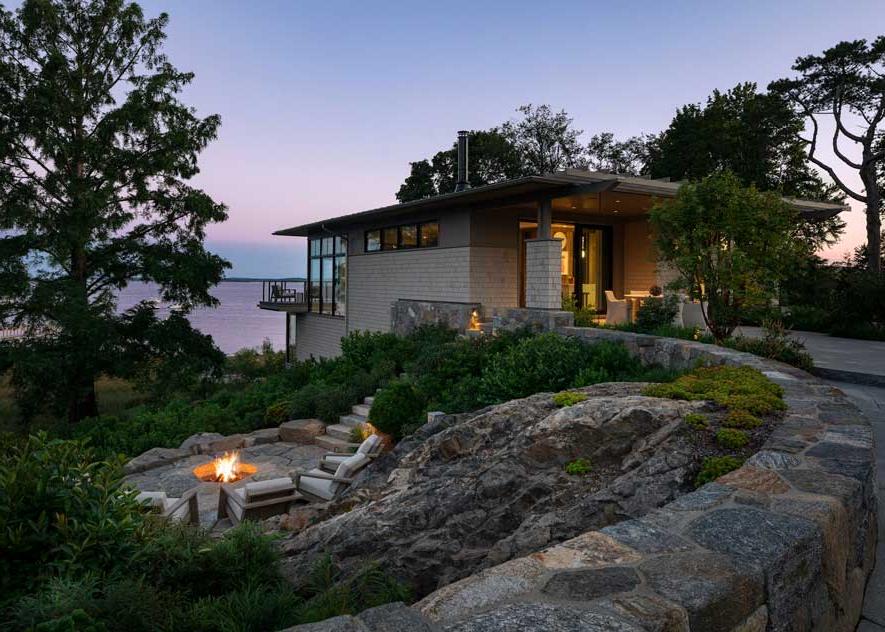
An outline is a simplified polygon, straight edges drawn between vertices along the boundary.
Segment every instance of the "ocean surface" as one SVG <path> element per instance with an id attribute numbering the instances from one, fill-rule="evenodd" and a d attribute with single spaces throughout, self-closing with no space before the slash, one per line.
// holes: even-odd
<path id="1" fill-rule="evenodd" d="M 265 339 L 270 340 L 275 350 L 283 350 L 285 342 L 285 318 L 283 313 L 261 310 L 256 306 L 261 298 L 262 286 L 260 282 L 222 282 L 210 292 L 221 302 L 217 308 L 197 308 L 187 316 L 194 327 L 204 333 L 212 336 L 217 346 L 224 352 L 229 354 L 246 347 L 259 347 Z M 143 300 L 159 299 L 158 287 L 153 284 L 134 282 L 120 293 L 118 301 L 119 310 L 124 310 Z M 161 303 L 158 312 L 161 317 L 168 312 L 168 306 Z"/>

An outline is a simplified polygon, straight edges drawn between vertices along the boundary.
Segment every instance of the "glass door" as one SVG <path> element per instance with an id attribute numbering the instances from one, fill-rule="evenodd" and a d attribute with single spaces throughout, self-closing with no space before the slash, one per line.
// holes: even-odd
<path id="1" fill-rule="evenodd" d="M 606 228 L 599 228 L 580 226 L 576 230 L 579 234 L 579 247 L 575 252 L 575 293 L 576 303 L 578 307 L 598 312 L 605 311 L 605 302 L 604 291 L 611 288 L 611 245 L 610 230 Z"/>

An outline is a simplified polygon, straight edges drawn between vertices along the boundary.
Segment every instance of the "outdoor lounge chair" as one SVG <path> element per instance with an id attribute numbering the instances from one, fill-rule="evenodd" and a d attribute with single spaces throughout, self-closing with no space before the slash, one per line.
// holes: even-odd
<path id="1" fill-rule="evenodd" d="M 244 520 L 259 520 L 287 512 L 290 504 L 302 498 L 295 490 L 295 486 L 290 478 L 284 477 L 267 480 L 250 482 L 238 487 L 222 483 L 220 490 L 217 516 L 219 520 L 227 517 L 235 526 Z"/>
<path id="2" fill-rule="evenodd" d="M 199 524 L 199 515 L 197 497 L 197 487 L 188 491 L 179 498 L 169 498 L 165 491 L 147 491 L 141 492 L 136 496 L 136 500 L 150 507 L 159 514 L 170 520 L 190 524 Z"/>
<path id="3" fill-rule="evenodd" d="M 357 453 L 346 458 L 339 464 L 334 474 L 326 472 L 319 468 L 315 468 L 307 472 L 296 472 L 295 477 L 295 484 L 297 491 L 309 501 L 326 501 L 333 500 L 351 484 L 355 475 L 370 462 L 370 458 L 365 454 Z"/>
<path id="4" fill-rule="evenodd" d="M 360 445 L 354 454 L 363 454 L 371 460 L 377 457 L 383 448 L 383 444 L 379 436 L 375 434 L 370 434 Z M 322 458 L 318 467 L 330 473 L 335 473 L 342 462 L 353 454 L 326 453 Z"/>
<path id="5" fill-rule="evenodd" d="M 606 324 L 609 325 L 627 323 L 631 322 L 631 315 L 630 302 L 625 299 L 617 300 L 612 290 L 605 290 L 607 308 L 606 315 Z"/>

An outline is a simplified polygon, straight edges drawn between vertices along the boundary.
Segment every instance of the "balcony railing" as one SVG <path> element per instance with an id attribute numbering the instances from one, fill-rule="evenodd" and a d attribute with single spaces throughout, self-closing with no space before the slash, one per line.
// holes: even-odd
<path id="1" fill-rule="evenodd" d="M 299 306 L 307 304 L 304 288 L 304 282 L 298 281 L 262 281 L 262 294 L 261 303 L 269 305 L 290 306 Z"/>

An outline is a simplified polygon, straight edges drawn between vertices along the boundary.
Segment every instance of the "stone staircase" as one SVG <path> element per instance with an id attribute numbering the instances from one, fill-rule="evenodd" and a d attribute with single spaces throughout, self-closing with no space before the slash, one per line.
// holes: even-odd
<path id="1" fill-rule="evenodd" d="M 370 409 L 374 398 L 366 397 L 362 404 L 353 405 L 351 413 L 340 416 L 339 423 L 326 426 L 326 434 L 315 437 L 315 444 L 331 452 L 342 453 L 349 453 L 354 451 L 360 444 L 352 443 L 350 439 L 353 428 L 358 428 L 367 422 Z"/>

